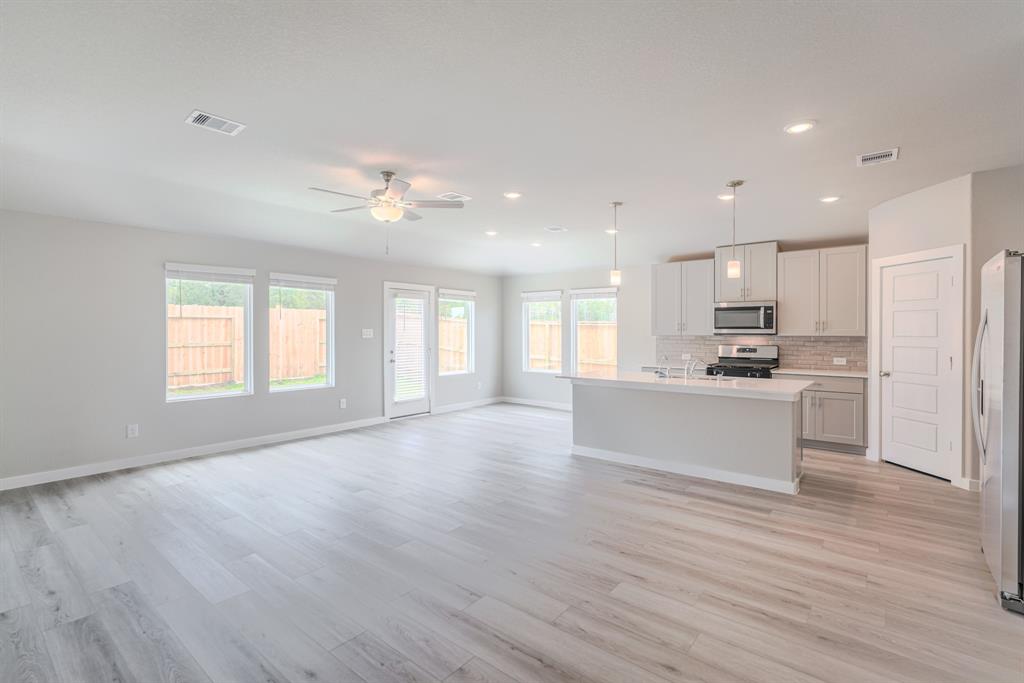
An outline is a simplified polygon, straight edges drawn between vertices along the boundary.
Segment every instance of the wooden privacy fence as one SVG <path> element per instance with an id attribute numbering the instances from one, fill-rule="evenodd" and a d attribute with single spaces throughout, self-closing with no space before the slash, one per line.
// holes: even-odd
<path id="1" fill-rule="evenodd" d="M 577 354 L 580 373 L 597 374 L 604 376 L 614 375 L 617 364 L 617 324 L 613 322 L 581 322 L 577 328 Z M 546 369 L 561 368 L 561 323 L 552 321 L 531 321 L 529 339 L 529 368 L 534 369 Z"/>
<path id="2" fill-rule="evenodd" d="M 240 307 L 168 304 L 167 359 L 168 387 L 183 387 L 245 382 L 244 329 L 244 309 Z M 269 344 L 270 376 L 272 380 L 312 377 L 326 372 L 326 318 L 323 309 L 274 309 L 269 310 Z"/>
<path id="3" fill-rule="evenodd" d="M 441 318 L 438 325 L 438 365 L 440 373 L 463 371 L 468 369 L 467 360 L 468 324 L 465 319 L 447 319 Z"/>

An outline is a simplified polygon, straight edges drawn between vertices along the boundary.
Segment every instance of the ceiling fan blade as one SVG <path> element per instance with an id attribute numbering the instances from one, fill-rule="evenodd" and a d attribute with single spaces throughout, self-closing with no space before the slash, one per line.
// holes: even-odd
<path id="1" fill-rule="evenodd" d="M 332 210 L 329 212 L 336 213 L 352 211 L 365 209 L 368 207 L 362 206 L 358 206 L 354 207 L 351 207 Z"/>
<path id="2" fill-rule="evenodd" d="M 435 200 L 411 200 L 413 201 L 403 202 L 403 206 L 407 206 L 411 208 L 427 209 L 438 208 L 463 208 L 465 204 L 461 201 Z"/>
<path id="3" fill-rule="evenodd" d="M 422 216 L 414 212 L 407 210 L 405 210 L 403 214 L 403 218 L 407 220 L 414 221 L 421 220 Z"/>
<path id="4" fill-rule="evenodd" d="M 358 199 L 366 201 L 369 198 L 362 196 L 341 192 L 335 191 L 327 189 L 315 187 L 309 187 L 308 189 L 316 191 L 338 195 L 346 197 Z"/>
<path id="5" fill-rule="evenodd" d="M 404 195 L 412 185 L 402 179 L 392 178 L 389 183 L 385 196 L 389 199 L 395 201 L 401 200 Z"/>

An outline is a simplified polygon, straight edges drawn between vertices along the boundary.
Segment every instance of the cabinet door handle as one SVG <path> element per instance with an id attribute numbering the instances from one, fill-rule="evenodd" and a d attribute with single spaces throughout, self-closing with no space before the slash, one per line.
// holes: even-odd
<path id="1" fill-rule="evenodd" d="M 821 331 L 826 331 L 827 327 L 827 320 L 823 320 L 821 323 Z"/>
<path id="2" fill-rule="evenodd" d="M 820 325 L 820 321 L 815 321 L 815 332 L 818 332 L 819 330 Z"/>

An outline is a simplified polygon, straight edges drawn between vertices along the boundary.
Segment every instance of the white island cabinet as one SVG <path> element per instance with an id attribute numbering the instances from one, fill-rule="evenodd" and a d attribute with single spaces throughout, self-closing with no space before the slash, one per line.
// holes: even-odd
<path id="1" fill-rule="evenodd" d="M 563 376 L 572 383 L 572 454 L 791 494 L 799 490 L 803 414 L 800 395 L 812 382 L 797 379 L 659 378 L 652 373 L 620 372 L 615 377 Z"/>

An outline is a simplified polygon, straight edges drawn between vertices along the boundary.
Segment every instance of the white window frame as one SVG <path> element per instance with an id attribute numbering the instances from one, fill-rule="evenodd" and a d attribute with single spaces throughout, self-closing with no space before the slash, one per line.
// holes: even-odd
<path id="1" fill-rule="evenodd" d="M 475 375 L 475 336 L 476 292 L 472 291 L 439 288 L 437 300 L 437 322 L 436 327 L 439 335 L 440 323 L 440 308 L 442 300 L 457 301 L 468 303 L 467 322 L 467 369 L 447 372 L 441 372 L 439 359 L 440 351 L 439 338 L 436 345 L 438 356 L 438 371 L 440 377 L 467 375 Z"/>
<path id="2" fill-rule="evenodd" d="M 571 362 L 572 374 L 579 375 L 578 361 L 577 336 L 578 321 L 576 301 L 588 299 L 599 299 L 612 298 L 616 299 L 616 328 L 618 324 L 618 287 L 594 288 L 570 290 L 569 300 L 571 323 L 570 341 L 571 347 Z M 616 357 L 616 369 L 618 366 L 618 357 Z"/>
<path id="3" fill-rule="evenodd" d="M 270 272 L 267 289 L 268 295 L 267 307 L 268 315 L 271 310 L 269 293 L 272 286 L 313 290 L 321 290 L 326 292 L 326 322 L 325 383 L 312 385 L 283 387 L 275 388 L 269 375 L 269 317 L 267 323 L 268 342 L 267 346 L 268 362 L 268 371 L 267 380 L 268 392 L 274 394 L 308 390 L 327 389 L 335 387 L 335 324 L 334 319 L 336 278 Z"/>
<path id="4" fill-rule="evenodd" d="M 558 370 L 529 368 L 529 304 L 541 302 L 559 302 L 559 323 L 562 324 L 564 317 L 564 309 L 563 294 L 561 290 L 554 291 L 522 292 L 521 332 L 522 348 L 522 367 L 524 373 L 554 375 L 561 374 L 565 369 L 564 356 L 563 352 L 562 367 Z M 559 345 L 564 353 L 564 324 L 559 339 Z"/>
<path id="5" fill-rule="evenodd" d="M 164 302 L 165 336 L 163 352 L 164 368 L 165 403 L 174 403 L 212 399 L 252 396 L 254 392 L 253 371 L 253 297 L 255 270 L 240 268 L 176 263 L 169 262 L 165 264 L 164 281 Z M 246 297 L 244 312 L 245 349 L 244 353 L 245 371 L 245 391 L 226 392 L 180 396 L 169 396 L 167 357 L 169 339 L 168 335 L 167 306 L 172 302 L 168 299 L 167 282 L 171 279 L 241 284 L 246 286 Z"/>

